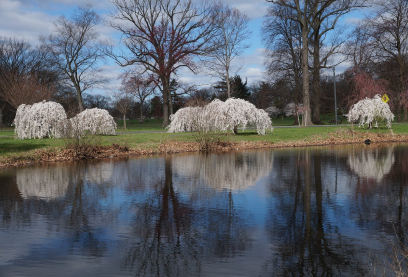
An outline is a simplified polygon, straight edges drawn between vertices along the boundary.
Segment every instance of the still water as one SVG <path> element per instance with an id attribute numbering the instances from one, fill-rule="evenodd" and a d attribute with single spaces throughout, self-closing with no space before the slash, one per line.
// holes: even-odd
<path id="1" fill-rule="evenodd" d="M 385 269 L 384 261 L 388 261 L 395 242 L 404 241 L 407 230 L 408 145 L 356 146 L 306 148 L 236 152 L 224 154 L 190 155 L 173 155 L 142 158 L 112 159 L 98 161 L 44 165 L 0 170 L 0 276 L 261 276 L 366 276 Z"/>

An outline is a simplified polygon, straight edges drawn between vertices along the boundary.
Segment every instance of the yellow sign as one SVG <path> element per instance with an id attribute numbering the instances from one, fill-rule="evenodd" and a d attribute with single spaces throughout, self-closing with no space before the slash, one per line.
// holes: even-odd
<path id="1" fill-rule="evenodd" d="M 384 94 L 381 99 L 382 99 L 383 102 L 387 103 L 389 101 L 389 97 L 385 94 Z"/>

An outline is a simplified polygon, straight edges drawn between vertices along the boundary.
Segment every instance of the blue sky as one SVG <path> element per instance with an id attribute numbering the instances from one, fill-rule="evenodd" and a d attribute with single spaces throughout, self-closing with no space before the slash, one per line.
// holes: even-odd
<path id="1" fill-rule="evenodd" d="M 13 37 L 26 40 L 33 44 L 38 44 L 38 37 L 41 35 L 47 35 L 53 32 L 53 22 L 62 14 L 68 17 L 77 5 L 91 4 L 98 13 L 106 20 L 110 19 L 109 14 L 115 12 L 115 8 L 109 0 L 45 0 L 0 0 L 0 36 Z M 242 68 L 238 73 L 244 78 L 248 78 L 248 84 L 267 79 L 264 73 L 264 66 L 263 47 L 260 35 L 263 18 L 269 4 L 264 0 L 224 0 L 223 2 L 227 3 L 231 6 L 237 8 L 248 15 L 251 20 L 249 27 L 253 33 L 250 41 L 252 45 L 242 56 L 243 64 Z M 219 80 L 201 74 L 195 75 L 186 69 L 181 69 L 178 73 L 181 80 L 198 84 L 207 84 L 215 82 Z M 110 83 L 112 87 L 119 84 L 117 77 L 123 69 L 111 62 L 109 62 L 104 68 L 106 76 L 110 78 Z M 105 26 L 99 26 L 98 30 L 102 38 L 107 38 L 118 37 L 112 28 Z M 361 17 L 360 13 L 356 12 L 345 18 L 344 22 L 349 25 L 357 20 Z M 348 65 L 344 64 L 337 69 L 336 72 L 341 72 Z"/>

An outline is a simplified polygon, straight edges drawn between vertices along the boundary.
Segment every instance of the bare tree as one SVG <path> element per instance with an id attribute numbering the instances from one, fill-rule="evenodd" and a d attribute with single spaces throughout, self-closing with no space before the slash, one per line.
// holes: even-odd
<path id="1" fill-rule="evenodd" d="M 114 108 L 118 110 L 123 116 L 123 125 L 124 129 L 128 129 L 126 127 L 126 115 L 127 115 L 134 104 L 134 96 L 132 92 L 127 90 L 122 87 L 121 89 L 116 89 L 112 90 L 109 94 L 112 96 L 113 100 Z"/>
<path id="2" fill-rule="evenodd" d="M 100 61 L 103 57 L 100 44 L 97 40 L 98 34 L 95 29 L 96 25 L 101 21 L 98 15 L 90 5 L 77 7 L 70 19 L 62 16 L 54 23 L 54 34 L 47 37 L 39 37 L 43 48 L 51 55 L 50 62 L 54 63 L 64 75 L 66 83 L 75 89 L 77 94 L 78 104 L 80 112 L 84 110 L 82 98 L 82 93 L 87 90 L 105 81 L 99 74 L 101 70 L 98 66 Z"/>
<path id="3" fill-rule="evenodd" d="M 288 102 L 293 102 L 298 106 L 301 101 L 302 89 L 302 79 L 301 52 L 302 42 L 300 25 L 295 21 L 291 19 L 293 16 L 294 11 L 285 7 L 273 6 L 268 9 L 262 30 L 262 37 L 263 41 L 266 46 L 266 57 L 265 64 L 267 68 L 268 75 L 270 75 L 274 81 L 285 80 L 289 81 L 291 85 L 291 100 Z M 294 125 L 299 124 L 296 116 Z"/>
<path id="4" fill-rule="evenodd" d="M 122 66 L 137 64 L 143 66 L 145 70 L 157 75 L 160 82 L 163 99 L 163 126 L 169 125 L 169 108 L 170 84 L 171 76 L 181 67 L 186 67 L 194 72 L 193 56 L 206 54 L 214 46 L 210 42 L 213 38 L 215 29 L 212 23 L 213 19 L 213 12 L 210 6 L 195 6 L 191 0 L 113 0 L 118 12 L 113 17 L 111 26 L 122 33 L 123 41 L 127 51 L 119 53 L 113 53 L 112 48 L 106 52 Z"/>
<path id="5" fill-rule="evenodd" d="M 236 74 L 241 68 L 241 65 L 232 65 L 233 60 L 243 53 L 245 49 L 249 48 L 250 44 L 244 42 L 251 36 L 252 33 L 248 28 L 249 19 L 246 14 L 219 1 L 214 7 L 215 15 L 215 21 L 214 23 L 218 31 L 215 37 L 215 44 L 217 47 L 209 53 L 204 62 L 208 72 L 211 76 L 220 77 L 224 80 L 227 86 L 227 94 L 229 99 L 231 95 L 230 77 Z"/>
<path id="6" fill-rule="evenodd" d="M 342 37 L 345 27 L 336 29 L 340 17 L 357 8 L 361 8 L 367 0 L 343 0 L 341 1 L 337 1 L 326 8 L 320 13 L 316 15 L 312 24 L 312 31 L 311 38 L 313 61 L 313 76 L 312 80 L 313 94 L 313 122 L 317 124 L 321 124 L 320 115 L 321 98 L 320 85 L 320 73 L 321 69 L 330 68 L 339 64 L 347 59 L 343 58 L 334 63 L 332 58 L 336 55 L 345 53 L 343 47 L 346 39 Z M 327 35 L 330 31 L 331 35 Z"/>
<path id="7" fill-rule="evenodd" d="M 143 120 L 143 110 L 144 104 L 147 98 L 155 94 L 157 86 L 154 80 L 154 76 L 145 74 L 142 74 L 135 71 L 131 71 L 126 73 L 122 75 L 122 81 L 123 91 L 132 94 L 136 99 L 140 101 L 141 106 L 140 113 L 140 118 L 139 120 L 142 124 Z"/>
<path id="8" fill-rule="evenodd" d="M 267 0 L 274 4 L 275 13 L 281 14 L 290 20 L 297 22 L 301 31 L 301 56 L 302 78 L 302 86 L 303 106 L 305 110 L 304 119 L 302 123 L 304 126 L 312 124 L 311 118 L 310 91 L 309 85 L 310 81 L 309 64 L 309 56 L 310 34 L 311 34 L 321 27 L 325 17 L 335 15 L 330 11 L 341 11 L 339 15 L 342 15 L 347 11 L 351 10 L 351 7 L 355 7 L 358 0 L 325 0 L 321 1 L 317 0 Z M 337 22 L 338 17 L 334 22 Z"/>
<path id="9" fill-rule="evenodd" d="M 375 51 L 375 58 L 377 63 L 391 62 L 394 63 L 393 69 L 393 74 L 397 77 L 395 81 L 396 86 L 394 90 L 396 97 L 395 102 L 398 103 L 398 115 L 403 114 L 403 121 L 408 120 L 408 33 L 408 1 L 404 0 L 384 0 L 377 3 L 374 17 L 366 22 L 366 26 L 371 34 Z"/>
<path id="10" fill-rule="evenodd" d="M 55 90 L 55 85 L 47 83 L 42 83 L 36 75 L 32 74 L 27 74 L 23 76 L 17 76 L 9 71 L 8 73 L 4 73 L 0 79 L 0 88 L 2 88 L 3 94 L 3 99 L 9 103 L 12 107 L 16 109 L 22 104 L 27 104 L 31 105 L 35 103 L 41 102 L 43 100 L 49 100 Z"/>
<path id="11" fill-rule="evenodd" d="M 7 103 L 15 109 L 22 104 L 33 104 L 40 101 L 49 99 L 52 93 L 54 93 L 58 80 L 58 73 L 46 61 L 46 53 L 36 48 L 32 48 L 30 44 L 26 41 L 13 38 L 0 37 L 0 115 L 2 115 Z M 2 124 L 2 117 L 0 117 L 0 127 Z"/>

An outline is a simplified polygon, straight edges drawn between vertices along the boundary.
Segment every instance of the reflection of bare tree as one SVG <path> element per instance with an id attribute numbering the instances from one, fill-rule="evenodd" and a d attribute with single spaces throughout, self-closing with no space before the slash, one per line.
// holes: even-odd
<path id="1" fill-rule="evenodd" d="M 276 201 L 271 207 L 268 225 L 272 242 L 277 248 L 277 254 L 272 259 L 265 262 L 265 266 L 274 272 L 275 276 L 320 276 L 347 275 L 354 276 L 363 275 L 365 271 L 361 269 L 356 246 L 350 239 L 335 231 L 337 227 L 326 214 L 330 203 L 329 195 L 324 195 L 325 191 L 322 176 L 322 156 L 320 151 L 316 150 L 312 153 L 310 149 L 297 150 L 296 156 L 280 156 L 279 166 L 274 170 L 276 179 L 271 184 L 271 190 Z M 287 186 L 287 190 L 280 189 Z"/>
<path id="2" fill-rule="evenodd" d="M 256 181 L 265 176 L 272 170 L 273 164 L 273 157 L 269 151 L 248 151 L 246 152 L 235 152 L 228 154 L 208 154 L 183 156 L 174 158 L 175 171 L 179 174 L 200 177 L 209 185 L 217 190 L 243 190 L 254 185 Z"/>
<path id="3" fill-rule="evenodd" d="M 17 171 L 17 185 L 23 198 L 25 199 L 30 198 L 37 198 L 48 201 L 53 200 L 65 196 L 69 183 L 69 169 L 65 166 L 47 165 L 49 166 L 33 167 L 23 168 Z"/>
<path id="4" fill-rule="evenodd" d="M 395 160 L 390 169 L 381 179 L 370 179 L 363 177 L 359 177 L 352 179 L 351 183 L 355 188 L 355 197 L 362 200 L 351 203 L 354 205 L 350 208 L 350 217 L 355 218 L 358 224 L 364 228 L 372 228 L 374 223 L 386 235 L 392 238 L 397 234 L 399 240 L 403 243 L 406 241 L 406 233 L 408 229 L 408 220 L 406 208 L 408 204 L 408 172 L 408 150 L 406 146 L 400 145 L 391 145 L 388 149 L 382 148 L 371 150 L 378 154 L 380 161 L 382 156 L 384 160 Z"/>
<path id="5" fill-rule="evenodd" d="M 71 248 L 77 247 L 87 255 L 97 257 L 101 257 L 107 250 L 106 242 L 99 237 L 97 226 L 101 225 L 105 210 L 101 208 L 99 200 L 106 194 L 98 188 L 98 184 L 90 183 L 90 187 L 85 186 L 85 180 L 93 180 L 97 178 L 99 182 L 103 182 L 104 178 L 98 178 L 104 176 L 103 172 L 104 164 L 92 165 L 84 165 L 80 163 L 70 166 L 70 178 L 71 188 L 65 200 L 66 207 L 70 207 L 69 211 L 61 211 L 61 215 L 62 223 L 67 232 L 66 237 L 67 243 L 71 244 Z M 99 221 L 93 221 L 89 219 L 98 214 Z"/>
<path id="6" fill-rule="evenodd" d="M 177 175 L 173 173 L 173 168 L 176 158 L 166 157 L 164 161 L 164 175 L 161 179 L 159 185 L 154 185 L 155 190 L 146 199 L 135 206 L 136 213 L 132 222 L 131 230 L 124 240 L 125 256 L 123 266 L 128 270 L 136 272 L 136 276 L 190 276 L 199 274 L 201 270 L 201 261 L 203 257 L 212 258 L 216 255 L 225 258 L 232 257 L 250 245 L 250 237 L 248 231 L 248 227 L 243 219 L 246 213 L 240 213 L 234 208 L 231 192 L 222 194 L 221 202 L 225 204 L 224 208 L 218 207 L 216 209 L 207 202 L 202 205 L 191 201 L 200 201 L 188 192 L 192 190 L 177 186 L 174 180 Z M 200 190 L 204 186 L 199 186 L 195 188 Z"/>
<path id="7" fill-rule="evenodd" d="M 84 172 L 85 176 L 85 181 L 95 183 L 101 185 L 103 184 L 106 185 L 106 183 L 110 182 L 112 177 L 114 167 L 114 163 L 110 160 L 111 161 L 89 161 L 86 167 L 86 171 Z"/>
<path id="8" fill-rule="evenodd" d="M 389 173 L 395 160 L 394 156 L 393 147 L 387 147 L 370 147 L 360 148 L 356 151 L 354 151 L 354 146 L 350 151 L 348 158 L 348 164 L 352 170 L 356 173 L 361 177 L 376 180 L 377 182 L 381 181 L 384 176 Z"/>

